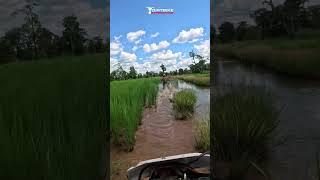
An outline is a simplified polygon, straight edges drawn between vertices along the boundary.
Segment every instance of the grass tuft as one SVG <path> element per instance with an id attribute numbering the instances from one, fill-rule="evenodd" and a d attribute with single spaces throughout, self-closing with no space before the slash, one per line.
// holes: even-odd
<path id="1" fill-rule="evenodd" d="M 194 91 L 187 89 L 186 90 L 182 90 L 174 94 L 173 101 L 173 109 L 175 112 L 175 117 L 178 119 L 185 119 L 191 116 L 194 111 L 194 107 L 196 103 L 197 98 Z"/>
<path id="2" fill-rule="evenodd" d="M 204 119 L 196 122 L 196 126 L 195 141 L 195 148 L 202 152 L 209 151 L 210 149 L 210 120 L 208 119 Z"/>
<path id="3" fill-rule="evenodd" d="M 219 161 L 230 163 L 231 173 L 231 177 L 238 179 L 243 178 L 249 166 L 254 164 L 258 168 L 259 162 L 267 158 L 268 151 L 268 147 L 275 139 L 275 130 L 278 125 L 278 112 L 272 99 L 271 95 L 264 90 L 257 89 L 252 87 L 233 87 L 234 89 L 216 96 L 213 102 L 213 113 L 211 123 L 212 123 L 213 147 L 216 160 Z"/>

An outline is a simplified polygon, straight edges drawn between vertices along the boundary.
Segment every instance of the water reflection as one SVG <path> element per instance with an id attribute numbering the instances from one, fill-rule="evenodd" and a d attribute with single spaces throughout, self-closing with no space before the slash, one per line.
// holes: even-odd
<path id="1" fill-rule="evenodd" d="M 308 80 L 290 77 L 284 75 L 280 75 L 271 71 L 252 66 L 244 66 L 235 61 L 218 61 L 216 81 L 218 86 L 221 87 L 227 86 L 231 84 L 243 84 L 243 83 L 266 88 L 274 93 L 277 98 L 276 100 L 278 105 L 285 107 L 280 115 L 280 120 L 281 120 L 278 131 L 279 135 L 287 138 L 287 141 L 282 145 L 276 148 L 274 152 L 272 152 L 269 167 L 270 172 L 273 180 L 291 179 L 300 180 L 305 180 L 312 179 L 312 177 L 315 173 L 315 152 L 320 145 L 320 81 Z"/>
<path id="2" fill-rule="evenodd" d="M 210 108 L 210 89 L 208 88 L 203 88 L 190 83 L 185 82 L 180 80 L 173 80 L 168 82 L 160 84 L 160 91 L 164 91 L 167 90 L 172 93 L 170 94 L 172 97 L 173 93 L 174 93 L 183 89 L 192 89 L 195 93 L 197 97 L 197 101 L 195 111 L 194 118 L 197 119 L 209 118 Z"/>

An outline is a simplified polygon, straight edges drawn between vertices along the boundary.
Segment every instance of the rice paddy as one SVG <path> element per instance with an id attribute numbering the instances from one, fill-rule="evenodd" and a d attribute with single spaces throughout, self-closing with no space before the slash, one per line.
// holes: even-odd
<path id="1" fill-rule="evenodd" d="M 319 78 L 320 74 L 318 70 L 320 66 L 319 56 L 320 45 L 320 41 L 319 36 L 309 37 L 302 36 L 294 40 L 282 39 L 272 39 L 261 41 L 247 41 L 234 43 L 230 44 L 220 45 L 215 48 L 216 55 L 226 58 L 230 58 L 239 60 L 245 63 L 261 65 L 261 66 L 272 69 L 278 72 L 291 75 L 312 78 Z"/>
<path id="2" fill-rule="evenodd" d="M 183 80 L 187 82 L 192 83 L 199 86 L 203 86 L 207 87 L 210 86 L 210 74 L 208 73 L 204 73 L 202 74 L 190 74 L 175 76 L 179 79 Z"/>
<path id="3" fill-rule="evenodd" d="M 111 95 L 110 97 L 111 129 L 111 137 L 114 144 L 122 146 L 126 150 L 132 150 L 134 146 L 135 142 L 135 133 L 140 123 L 142 116 L 143 111 L 145 107 L 149 107 L 155 104 L 158 91 L 158 85 L 160 82 L 160 78 L 147 78 L 143 79 L 139 79 L 120 81 L 111 81 L 110 91 Z"/>
<path id="4" fill-rule="evenodd" d="M 0 179 L 19 180 L 23 179 L 42 180 L 74 180 L 101 179 L 105 176 L 106 166 L 106 157 L 107 95 L 105 74 L 106 70 L 106 54 L 101 54 L 76 57 L 62 57 L 54 59 L 34 62 L 11 64 L 0 66 L 0 160 Z"/>

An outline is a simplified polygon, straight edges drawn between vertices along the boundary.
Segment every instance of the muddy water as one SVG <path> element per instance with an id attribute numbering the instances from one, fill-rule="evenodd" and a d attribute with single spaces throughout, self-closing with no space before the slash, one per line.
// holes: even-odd
<path id="1" fill-rule="evenodd" d="M 152 108 L 145 109 L 143 113 L 142 124 L 138 129 L 136 133 L 136 141 L 134 149 L 132 152 L 123 152 L 114 147 L 111 148 L 112 174 L 111 179 L 126 179 L 126 170 L 130 167 L 136 165 L 138 162 L 154 158 L 158 158 L 162 156 L 169 156 L 179 154 L 197 152 L 194 148 L 194 123 L 196 119 L 200 119 L 209 113 L 209 89 L 201 89 L 191 84 L 180 81 L 174 81 L 164 84 L 159 84 L 159 91 L 157 99 L 156 106 Z M 175 120 L 172 109 L 172 105 L 170 100 L 175 92 L 185 88 L 189 88 L 194 90 L 198 98 L 194 115 L 192 119 L 181 121 Z"/>
<path id="2" fill-rule="evenodd" d="M 241 83 L 246 83 L 257 86 L 262 86 L 273 92 L 275 96 L 277 104 L 284 107 L 280 115 L 280 124 L 278 130 L 279 136 L 287 139 L 283 145 L 277 147 L 271 154 L 267 172 L 271 173 L 272 180 L 282 180 L 286 179 L 299 180 L 312 180 L 315 175 L 315 150 L 320 147 L 320 81 L 300 79 L 277 74 L 271 71 L 252 66 L 244 66 L 235 61 L 231 61 L 219 60 L 215 74 L 217 85 L 221 87 L 225 85 Z"/>

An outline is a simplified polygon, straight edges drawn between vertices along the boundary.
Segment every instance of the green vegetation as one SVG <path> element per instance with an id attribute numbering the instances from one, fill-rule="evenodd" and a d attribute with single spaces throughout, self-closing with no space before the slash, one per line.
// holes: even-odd
<path id="1" fill-rule="evenodd" d="M 267 157 L 268 151 L 268 147 L 272 146 L 275 140 L 275 130 L 278 125 L 278 112 L 275 107 L 272 97 L 265 90 L 261 90 L 251 87 L 237 87 L 222 95 L 218 95 L 212 103 L 214 111 L 211 121 L 213 134 L 212 135 L 214 153 L 216 158 L 217 162 L 227 162 L 231 171 L 230 175 L 231 179 L 241 179 L 247 172 L 249 167 L 253 167 L 261 172 L 261 164 Z"/>
<path id="2" fill-rule="evenodd" d="M 15 62 L 29 61 L 55 57 L 66 55 L 82 55 L 88 53 L 92 54 L 106 52 L 107 43 L 101 36 L 89 37 L 86 30 L 82 28 L 82 26 L 79 22 L 77 17 L 73 15 L 64 17 L 60 24 L 63 26 L 62 32 L 59 32 L 60 36 L 54 33 L 40 22 L 40 18 L 39 9 L 41 4 L 40 0 L 25 0 L 23 4 L 17 9 L 17 7 L 11 9 L 12 14 L 12 18 L 19 14 L 19 17 L 24 17 L 23 25 L 14 27 L 5 32 L 3 36 L 0 36 L 0 64 L 3 64 Z"/>
<path id="3" fill-rule="evenodd" d="M 197 149 L 204 152 L 210 150 L 210 122 L 209 118 L 205 119 L 204 119 L 197 122 L 196 126 L 195 141 L 195 145 L 196 149 Z"/>
<path id="4" fill-rule="evenodd" d="M 201 73 L 197 74 L 189 74 L 176 76 L 177 78 L 185 81 L 188 82 L 192 83 L 196 85 L 203 86 L 210 86 L 210 74 L 208 73 L 199 74 Z"/>
<path id="5" fill-rule="evenodd" d="M 320 54 L 318 53 L 320 49 L 320 28 L 319 24 L 320 6 L 307 6 L 304 0 L 286 0 L 280 4 L 276 4 L 271 0 L 266 0 L 261 3 L 266 7 L 257 9 L 252 12 L 251 17 L 255 21 L 255 25 L 250 25 L 243 20 L 236 25 L 230 22 L 221 22 L 218 35 L 214 29 L 211 35 L 215 42 L 219 42 L 215 48 L 215 55 L 224 57 L 237 59 L 246 63 L 260 65 L 284 73 L 291 75 L 314 78 L 320 78 L 320 73 L 318 70 L 320 66 Z"/>
<path id="6" fill-rule="evenodd" d="M 177 119 L 184 119 L 191 116 L 194 111 L 194 107 L 196 103 L 197 99 L 196 95 L 195 94 L 192 90 L 187 89 L 178 92 L 174 94 L 173 101 L 173 110 L 175 111 L 175 115 Z"/>
<path id="7" fill-rule="evenodd" d="M 263 41 L 248 41 L 222 45 L 217 46 L 215 50 L 217 55 L 222 57 L 231 58 L 237 59 L 245 63 L 261 65 L 268 68 L 273 69 L 279 72 L 284 73 L 291 75 L 315 78 L 320 78 L 320 71 L 318 70 L 320 66 L 320 53 L 318 53 L 320 50 L 320 36 L 309 37 L 304 35 L 302 38 L 293 40 L 285 39 L 286 38 L 271 39 Z"/>
<path id="8" fill-rule="evenodd" d="M 177 75 L 203 73 L 210 71 L 210 63 L 206 63 L 209 58 L 205 58 L 205 57 L 200 55 L 193 52 L 190 52 L 190 57 L 194 59 L 198 59 L 198 62 L 195 62 L 195 61 L 191 64 L 189 66 L 190 69 L 187 68 L 183 69 L 182 68 L 178 69 L 168 72 L 166 72 L 167 69 L 164 64 L 160 64 L 161 71 L 159 71 L 159 73 L 151 71 L 146 71 L 145 74 L 140 73 L 138 74 L 134 66 L 129 67 L 129 72 L 125 71 L 122 66 L 121 63 L 117 64 L 117 65 L 116 69 L 111 72 L 110 75 L 110 79 L 111 81 L 118 80 L 124 80 L 141 78 L 158 77 L 175 76 Z M 207 84 L 209 83 L 204 83 Z"/>
<path id="9" fill-rule="evenodd" d="M 122 81 L 112 81 L 110 90 L 111 94 L 110 104 L 111 112 L 111 134 L 113 143 L 120 145 L 127 150 L 132 150 L 134 146 L 135 140 L 135 132 L 138 126 L 141 121 L 143 111 L 145 106 L 149 106 L 155 104 L 157 94 L 158 90 L 159 78 L 149 78 L 147 79 L 126 80 Z"/>
<path id="10" fill-rule="evenodd" d="M 103 179 L 106 166 L 105 157 L 106 150 L 107 102 L 106 80 L 105 75 L 106 69 L 105 54 L 77 57 L 62 57 L 51 61 L 43 60 L 36 62 L 9 64 L 0 66 L 0 162 L 0 179 L 19 180 L 23 179 L 42 180 L 74 180 Z"/>

